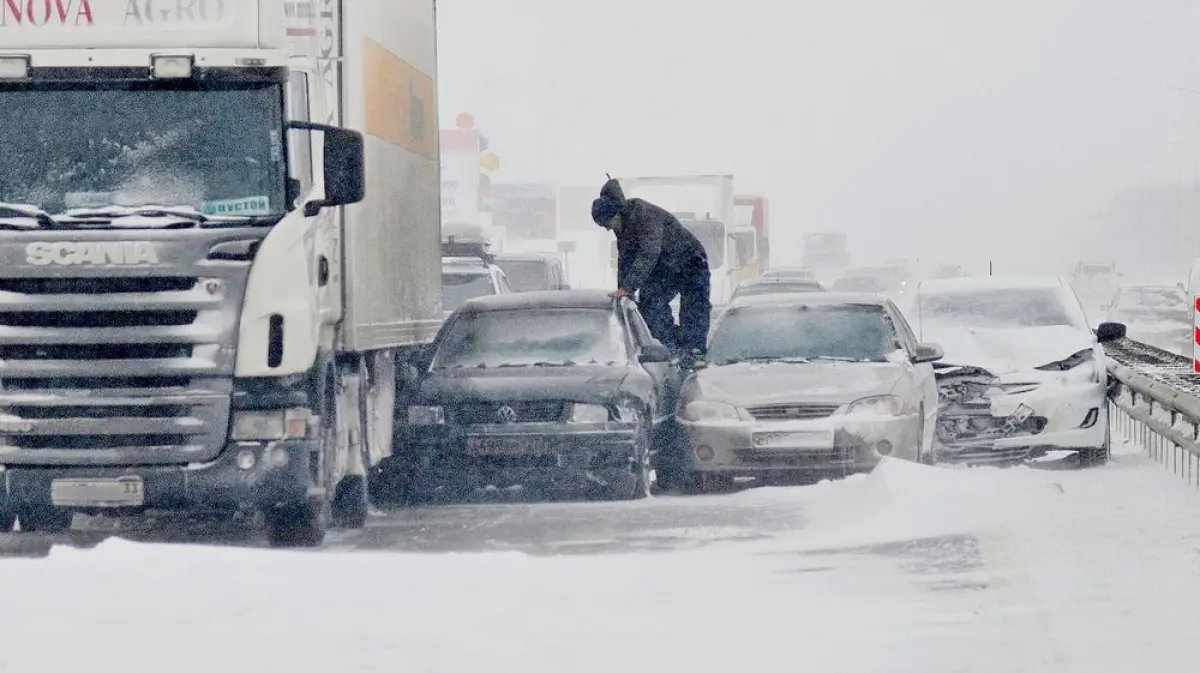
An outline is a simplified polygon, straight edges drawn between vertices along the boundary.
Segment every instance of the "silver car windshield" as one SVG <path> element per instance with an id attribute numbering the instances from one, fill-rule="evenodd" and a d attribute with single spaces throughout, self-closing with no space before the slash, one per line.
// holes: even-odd
<path id="1" fill-rule="evenodd" d="M 1010 328 L 1056 326 L 1068 326 L 1087 330 L 1086 322 L 1078 311 L 1072 311 L 1065 300 L 1064 293 L 1054 288 L 1019 288 L 921 294 L 918 315 L 908 317 L 927 326 L 932 323 L 994 328 Z"/>
<path id="2" fill-rule="evenodd" d="M 433 368 L 524 366 L 561 366 L 579 364 L 614 364 L 627 362 L 627 351 L 620 325 L 610 311 L 598 309 L 554 309 L 531 308 L 513 310 L 466 313 L 457 318 L 440 344 L 432 364 Z"/>
<path id="3" fill-rule="evenodd" d="M 712 337 L 709 350 L 709 361 L 718 365 L 746 361 L 796 360 L 828 359 L 882 362 L 900 346 L 897 335 L 883 307 L 871 305 L 792 306 L 747 307 L 732 309 L 722 317 Z"/>

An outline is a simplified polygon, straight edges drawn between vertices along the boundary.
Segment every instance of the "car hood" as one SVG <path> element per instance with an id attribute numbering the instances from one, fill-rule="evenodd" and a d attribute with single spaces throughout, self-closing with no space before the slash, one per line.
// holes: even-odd
<path id="1" fill-rule="evenodd" d="M 726 401 L 736 405 L 751 405 L 802 401 L 847 403 L 866 396 L 890 393 L 907 370 L 902 363 L 825 362 L 780 363 L 744 363 L 722 366 L 710 366 L 696 373 L 691 383 L 699 398 Z"/>
<path id="2" fill-rule="evenodd" d="M 997 376 L 1035 368 L 1065 359 L 1080 351 L 1092 349 L 1096 342 L 1092 333 L 1068 326 L 1046 326 L 1022 328 L 991 328 L 957 327 L 925 330 L 924 338 L 941 346 L 944 352 L 941 363 L 945 365 L 982 368 Z"/>
<path id="3" fill-rule="evenodd" d="M 580 402 L 608 402 L 615 396 L 630 373 L 629 366 L 579 365 L 558 367 L 512 367 L 448 369 L 430 372 L 421 384 L 419 397 L 423 402 L 439 404 L 461 401 L 570 400 Z"/>

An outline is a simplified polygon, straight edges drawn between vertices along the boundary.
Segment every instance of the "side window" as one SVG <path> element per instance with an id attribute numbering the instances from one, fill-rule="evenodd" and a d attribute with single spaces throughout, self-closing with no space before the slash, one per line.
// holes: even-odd
<path id="1" fill-rule="evenodd" d="M 889 302 L 888 311 L 892 322 L 898 331 L 901 342 L 903 346 L 910 354 L 914 352 L 919 341 L 912 331 L 910 326 L 897 308 Z"/>
<path id="2" fill-rule="evenodd" d="M 313 188 L 313 171 L 312 134 L 304 133 L 288 133 L 288 146 L 291 177 L 299 182 L 300 200 Z M 294 121 L 311 121 L 311 115 L 309 93 L 309 81 L 307 73 L 292 70 L 288 84 L 288 118 Z"/>
<path id="3" fill-rule="evenodd" d="M 497 287 L 498 285 L 498 294 L 507 294 L 514 293 L 505 274 L 501 271 L 497 270 L 495 272 Z"/>
<path id="4" fill-rule="evenodd" d="M 633 334 L 636 343 L 639 347 L 656 342 L 650 331 L 637 307 L 629 303 L 626 308 L 627 321 Z"/>

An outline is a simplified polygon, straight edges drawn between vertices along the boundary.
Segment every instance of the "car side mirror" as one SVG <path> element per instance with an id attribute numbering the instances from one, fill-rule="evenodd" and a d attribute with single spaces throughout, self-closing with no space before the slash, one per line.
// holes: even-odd
<path id="1" fill-rule="evenodd" d="M 1099 324 L 1095 332 L 1098 343 L 1107 343 L 1121 340 L 1125 338 L 1127 333 L 1126 325 L 1121 323 L 1109 322 L 1104 322 Z"/>
<path id="2" fill-rule="evenodd" d="M 913 355 L 911 359 L 914 364 L 930 363 L 944 358 L 944 351 L 942 347 L 935 343 L 919 343 L 916 347 Z"/>
<path id="3" fill-rule="evenodd" d="M 325 208 L 360 203 L 365 197 L 365 159 L 363 134 L 355 131 L 317 123 L 292 121 L 288 125 L 289 129 L 323 133 L 323 175 L 325 199 L 305 203 L 304 212 L 306 217 L 313 217 Z"/>
<path id="4" fill-rule="evenodd" d="M 648 344 L 643 346 L 638 357 L 639 362 L 645 364 L 670 362 L 672 358 L 672 353 L 668 348 L 660 344 Z"/>

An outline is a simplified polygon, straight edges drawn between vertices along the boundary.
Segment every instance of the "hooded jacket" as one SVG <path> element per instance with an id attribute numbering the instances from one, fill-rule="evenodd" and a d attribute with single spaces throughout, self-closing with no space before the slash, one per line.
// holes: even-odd
<path id="1" fill-rule="evenodd" d="M 706 252 L 699 240 L 679 222 L 677 218 L 663 208 L 638 198 L 626 199 L 618 180 L 610 179 L 601 188 L 600 199 L 619 204 L 622 224 L 616 235 L 618 248 L 618 287 L 630 294 L 637 292 L 651 276 L 663 273 L 679 273 L 702 266 L 707 272 L 708 264 Z"/>

